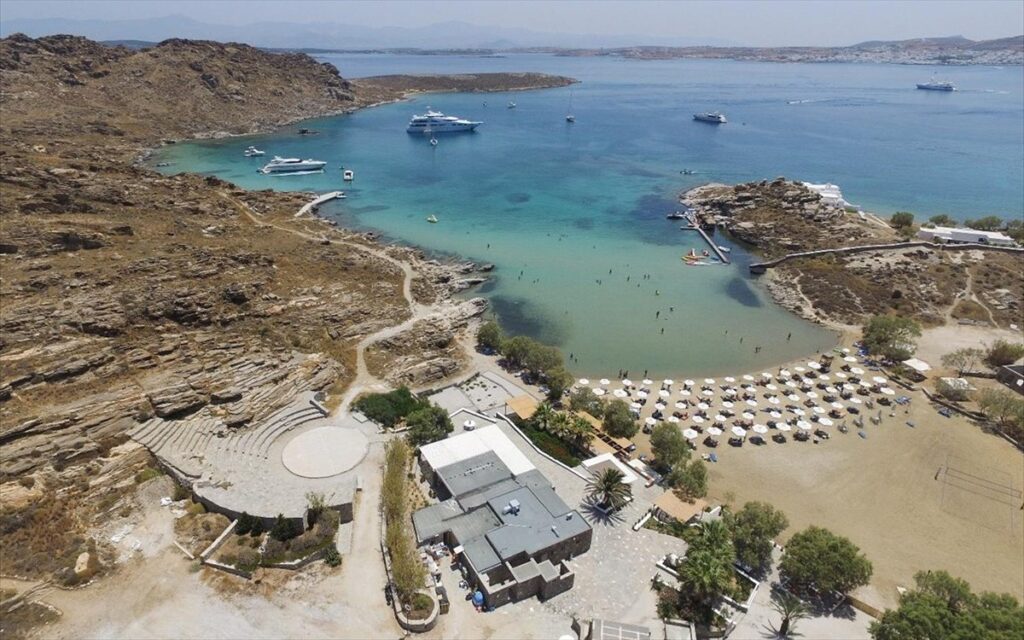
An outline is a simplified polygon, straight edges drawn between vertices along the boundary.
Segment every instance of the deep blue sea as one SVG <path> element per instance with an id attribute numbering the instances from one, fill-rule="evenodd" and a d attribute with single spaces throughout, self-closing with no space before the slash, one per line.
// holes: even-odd
<path id="1" fill-rule="evenodd" d="M 303 122 L 320 135 L 299 137 L 296 125 L 268 135 L 175 145 L 154 159 L 173 163 L 166 170 L 215 174 L 247 188 L 324 191 L 344 188 L 350 196 L 321 210 L 348 226 L 381 231 L 390 239 L 497 265 L 493 280 L 482 289 L 507 330 L 527 333 L 562 348 L 576 373 L 600 378 L 626 368 L 634 376 L 746 373 L 832 346 L 835 336 L 774 306 L 746 269 L 750 257 L 735 246 L 731 266 L 686 267 L 679 258 L 690 248 L 702 249 L 696 237 L 665 218 L 681 190 L 710 181 L 732 183 L 778 176 L 840 184 L 847 199 L 878 213 L 909 209 L 922 218 L 944 212 L 960 219 L 983 215 L 1024 217 L 1024 77 L 1020 67 L 943 68 L 860 64 L 780 64 L 721 61 L 651 61 L 523 55 L 494 58 L 450 56 L 325 55 L 347 78 L 392 73 L 538 71 L 568 75 L 583 81 L 575 87 L 506 94 L 433 94 L 344 116 Z M 427 107 L 485 122 L 476 133 L 440 136 L 438 146 L 404 132 L 409 118 Z M 273 177 L 255 173 L 265 160 L 244 158 L 241 151 L 251 143 L 273 155 L 311 157 L 330 162 L 325 174 Z M 962 90 L 952 93 L 917 91 L 913 86 L 934 76 L 953 81 Z M 720 109 L 730 121 L 721 127 L 692 121 L 693 112 Z M 356 182 L 343 187 L 340 166 L 355 170 Z M 576 124 L 564 122 L 571 102 Z"/>

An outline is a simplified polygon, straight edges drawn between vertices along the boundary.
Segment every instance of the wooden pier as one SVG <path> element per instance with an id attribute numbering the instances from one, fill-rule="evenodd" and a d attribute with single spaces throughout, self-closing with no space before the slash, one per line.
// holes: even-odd
<path id="1" fill-rule="evenodd" d="M 320 205 L 331 200 L 345 197 L 344 191 L 332 191 L 319 196 L 312 201 L 303 206 L 295 215 L 295 217 L 300 217 L 312 211 L 315 212 Z"/>
<path id="2" fill-rule="evenodd" d="M 718 259 L 724 264 L 731 263 L 728 257 L 718 246 L 701 226 L 698 221 L 695 215 L 691 213 L 687 217 L 689 225 L 680 228 L 684 230 L 696 230 L 707 243 Z"/>

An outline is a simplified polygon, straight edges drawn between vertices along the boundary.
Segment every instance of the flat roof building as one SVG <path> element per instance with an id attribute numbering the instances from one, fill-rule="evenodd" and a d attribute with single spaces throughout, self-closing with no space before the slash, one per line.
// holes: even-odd
<path id="1" fill-rule="evenodd" d="M 935 226 L 928 228 L 922 228 L 917 232 L 917 237 L 929 240 L 938 240 L 951 243 L 970 243 L 987 244 L 995 246 L 1016 246 L 1015 240 L 1000 232 L 979 230 L 963 228 Z"/>

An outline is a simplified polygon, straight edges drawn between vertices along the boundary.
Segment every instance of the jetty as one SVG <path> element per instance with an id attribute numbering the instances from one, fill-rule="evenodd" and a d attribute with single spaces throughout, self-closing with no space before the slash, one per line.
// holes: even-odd
<path id="1" fill-rule="evenodd" d="M 684 230 L 696 230 L 706 242 L 719 260 L 724 264 L 731 263 L 728 257 L 718 246 L 701 226 L 695 214 L 690 212 L 685 216 L 689 224 L 680 228 Z"/>
<path id="2" fill-rule="evenodd" d="M 346 198 L 344 191 L 332 191 L 319 196 L 307 204 L 303 205 L 295 215 L 296 218 L 301 217 L 311 212 L 315 212 L 318 207 L 324 203 L 335 199 Z"/>

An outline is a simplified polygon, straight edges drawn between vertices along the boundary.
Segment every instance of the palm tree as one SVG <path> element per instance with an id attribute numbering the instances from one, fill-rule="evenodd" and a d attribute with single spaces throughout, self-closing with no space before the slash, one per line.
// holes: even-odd
<path id="1" fill-rule="evenodd" d="M 789 633 L 795 629 L 795 622 L 810 617 L 810 612 L 807 606 L 798 598 L 788 593 L 784 592 L 773 601 L 772 606 L 775 611 L 781 616 L 781 620 L 778 635 L 783 638 L 788 637 Z"/>
<path id="2" fill-rule="evenodd" d="M 698 538 L 693 542 L 693 547 L 709 551 L 721 559 L 725 564 L 730 565 L 736 557 L 729 529 L 724 519 L 709 520 L 702 521 L 698 527 Z"/>
<path id="3" fill-rule="evenodd" d="M 730 587 L 733 577 L 732 566 L 711 549 L 695 549 L 691 548 L 679 570 L 681 581 L 685 586 L 691 598 L 697 602 L 704 602 L 714 599 L 726 591 Z"/>
<path id="4" fill-rule="evenodd" d="M 544 402 L 539 405 L 530 419 L 533 424 L 539 429 L 543 431 L 547 431 L 550 422 L 556 414 L 552 408 L 548 403 Z"/>
<path id="5" fill-rule="evenodd" d="M 593 475 L 587 484 L 587 495 L 598 501 L 602 507 L 617 510 L 626 504 L 631 494 L 630 486 L 623 482 L 624 474 L 616 468 L 609 468 Z"/>

